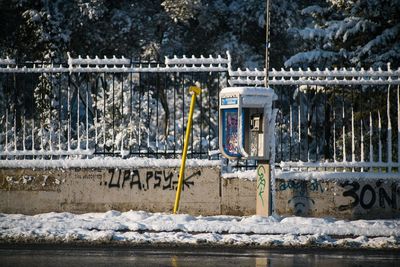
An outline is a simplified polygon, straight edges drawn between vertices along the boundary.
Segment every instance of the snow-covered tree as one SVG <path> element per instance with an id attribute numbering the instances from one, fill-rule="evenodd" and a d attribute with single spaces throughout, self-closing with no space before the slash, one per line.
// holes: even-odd
<path id="1" fill-rule="evenodd" d="M 313 22 L 302 28 L 293 28 L 292 31 L 304 42 L 301 50 L 285 62 L 285 65 L 289 67 L 321 67 L 348 66 L 369 67 L 385 66 L 389 61 L 394 67 L 399 66 L 400 52 L 400 18 L 398 15 L 400 11 L 400 0 L 374 0 L 368 1 L 358 0 L 352 1 L 330 0 L 325 4 L 308 6 L 302 10 L 302 14 L 310 19 L 311 17 Z"/>

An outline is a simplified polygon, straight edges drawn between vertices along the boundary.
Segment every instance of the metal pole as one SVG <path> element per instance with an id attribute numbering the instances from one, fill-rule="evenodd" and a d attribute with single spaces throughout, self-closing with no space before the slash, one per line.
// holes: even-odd
<path id="1" fill-rule="evenodd" d="M 269 86 L 269 71 L 268 73 L 269 65 L 269 36 L 270 18 L 269 14 L 270 10 L 270 1 L 268 0 L 266 0 L 265 22 L 266 28 L 266 33 L 265 52 L 265 81 L 264 83 L 266 88 L 270 87 Z"/>
<path id="2" fill-rule="evenodd" d="M 269 160 L 259 160 L 257 170 L 257 186 L 256 209 L 256 214 L 263 216 L 271 216 L 272 212 L 271 172 L 271 165 Z M 269 16 L 269 11 L 270 1 L 268 0 L 266 2 L 265 20 L 266 24 L 265 64 L 265 79 L 264 84 L 267 89 L 269 86 L 269 71 L 268 73 L 269 65 L 269 23 L 270 25 Z"/>
<path id="3" fill-rule="evenodd" d="M 190 133 L 191 133 L 192 119 L 195 104 L 196 96 L 201 94 L 201 89 L 198 87 L 194 86 L 190 86 L 188 91 L 193 93 L 192 95 L 189 114 L 184 143 L 184 149 L 182 155 L 182 161 L 178 179 L 178 186 L 176 194 L 175 202 L 174 206 L 173 213 L 176 214 L 178 209 L 179 209 L 180 195 L 181 194 L 182 186 L 184 178 L 184 174 L 186 161 L 186 157 L 188 149 Z"/>

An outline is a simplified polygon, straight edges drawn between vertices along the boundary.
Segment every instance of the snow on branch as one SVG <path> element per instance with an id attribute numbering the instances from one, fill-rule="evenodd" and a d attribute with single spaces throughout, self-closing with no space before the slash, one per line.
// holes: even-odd
<path id="1" fill-rule="evenodd" d="M 331 58 L 333 58 L 339 55 L 337 52 L 322 50 L 316 49 L 318 50 L 314 50 L 307 52 L 302 52 L 297 54 L 293 56 L 285 62 L 285 66 L 296 66 L 300 64 L 304 64 L 305 62 L 309 64 L 315 62 L 319 62 L 325 59 L 327 60 Z"/>
<path id="2" fill-rule="evenodd" d="M 16 65 L 16 63 L 14 59 L 10 59 L 9 57 L 4 58 L 6 59 L 1 59 L 0 57 L 0 66 L 2 65 L 6 65 L 6 67 L 9 67 L 9 65 Z"/>
<path id="3" fill-rule="evenodd" d="M 400 24 L 398 24 L 393 27 L 385 30 L 384 30 L 381 35 L 375 36 L 377 37 L 370 41 L 364 46 L 363 46 L 360 52 L 360 56 L 365 55 L 363 54 L 371 53 L 372 49 L 376 48 L 385 44 L 389 43 L 400 35 Z"/>
<path id="4" fill-rule="evenodd" d="M 326 8 L 324 8 L 318 5 L 312 5 L 307 7 L 302 10 L 301 9 L 301 14 L 304 15 L 308 15 L 310 14 L 315 16 L 316 15 L 322 16 L 324 14 L 329 10 Z"/>

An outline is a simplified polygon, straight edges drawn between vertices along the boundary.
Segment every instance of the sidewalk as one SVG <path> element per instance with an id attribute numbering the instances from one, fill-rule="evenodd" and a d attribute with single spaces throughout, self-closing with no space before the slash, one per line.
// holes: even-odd
<path id="1" fill-rule="evenodd" d="M 375 249 L 400 249 L 400 219 L 388 220 L 363 220 L 349 221 L 326 218 L 281 217 L 277 216 L 266 217 L 256 216 L 241 217 L 233 216 L 200 216 L 196 217 L 184 214 L 175 215 L 163 213 L 151 213 L 140 211 L 132 211 L 126 212 L 111 211 L 104 213 L 88 213 L 84 214 L 60 213 L 48 213 L 31 216 L 16 214 L 0 214 L 0 243 L 59 243 L 70 244 L 77 243 L 100 244 L 146 245 L 201 246 L 246 246 L 267 248 L 274 247 L 364 248 Z"/>

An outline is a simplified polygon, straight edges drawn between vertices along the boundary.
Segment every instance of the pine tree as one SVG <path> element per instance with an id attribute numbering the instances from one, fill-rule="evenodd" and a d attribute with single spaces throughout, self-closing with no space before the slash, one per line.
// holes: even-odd
<path id="1" fill-rule="evenodd" d="M 292 29 L 300 39 L 304 41 L 302 48 L 306 52 L 299 52 L 286 61 L 285 65 L 289 67 L 344 67 L 348 66 L 367 67 L 374 66 L 372 67 L 384 66 L 390 61 L 393 67 L 399 66 L 400 52 L 400 18 L 398 15 L 400 11 L 400 1 L 396 0 L 392 1 L 383 0 L 365 1 L 360 0 L 352 1 L 347 1 L 329 0 L 327 5 L 321 6 L 312 5 L 302 10 L 302 13 L 312 19 L 312 23 L 303 28 Z"/>

